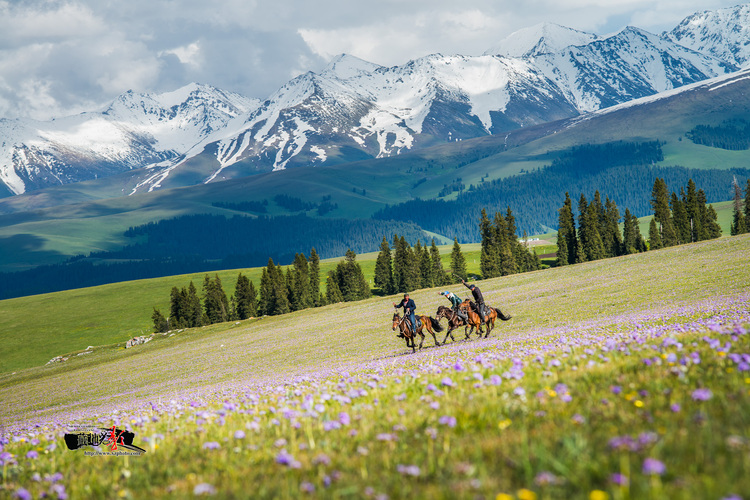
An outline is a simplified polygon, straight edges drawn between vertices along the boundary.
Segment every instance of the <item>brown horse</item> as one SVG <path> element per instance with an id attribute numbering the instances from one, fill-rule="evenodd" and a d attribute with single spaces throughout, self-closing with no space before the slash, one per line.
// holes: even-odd
<path id="1" fill-rule="evenodd" d="M 442 305 L 437 309 L 436 318 L 438 321 L 443 318 L 447 319 L 449 328 L 444 339 L 443 344 L 445 344 L 449 336 L 454 342 L 456 341 L 451 332 L 461 326 L 465 326 L 465 332 L 467 339 L 469 334 L 466 334 L 468 328 L 467 324 L 452 308 Z"/>
<path id="2" fill-rule="evenodd" d="M 412 326 L 407 316 L 401 317 L 398 313 L 394 313 L 392 328 L 394 332 L 398 326 L 400 332 L 406 340 L 407 347 L 411 347 L 415 352 L 415 344 L 414 340 L 416 335 L 412 333 Z M 421 322 L 418 327 L 416 333 L 422 337 L 419 346 L 421 351 L 425 337 L 423 332 L 424 328 L 432 335 L 436 346 L 440 345 L 438 342 L 434 332 L 441 332 L 443 329 L 438 320 L 428 316 L 423 315 L 417 317 Z"/>
<path id="3" fill-rule="evenodd" d="M 482 325 L 487 325 L 487 332 L 483 338 L 487 338 L 494 327 L 495 322 L 498 318 L 504 321 L 510 320 L 513 316 L 503 314 L 501 310 L 498 308 L 487 306 L 488 313 L 485 316 L 485 322 L 482 323 L 480 316 L 474 309 L 479 306 L 468 299 L 466 299 L 460 306 L 461 309 L 466 312 L 469 318 L 469 325 L 471 328 L 467 334 L 467 340 L 476 327 L 480 338 L 483 334 Z"/>

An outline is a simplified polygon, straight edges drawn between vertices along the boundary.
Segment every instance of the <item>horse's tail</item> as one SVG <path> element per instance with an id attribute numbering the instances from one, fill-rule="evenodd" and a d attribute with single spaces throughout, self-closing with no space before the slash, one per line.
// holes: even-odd
<path id="1" fill-rule="evenodd" d="M 513 317 L 510 315 L 504 315 L 500 309 L 495 307 L 492 308 L 496 311 L 496 312 L 498 316 L 501 320 L 506 321 L 510 320 Z"/>
<path id="2" fill-rule="evenodd" d="M 444 329 L 440 324 L 438 320 L 432 317 L 428 317 L 431 323 L 432 327 L 435 331 L 440 332 Z"/>

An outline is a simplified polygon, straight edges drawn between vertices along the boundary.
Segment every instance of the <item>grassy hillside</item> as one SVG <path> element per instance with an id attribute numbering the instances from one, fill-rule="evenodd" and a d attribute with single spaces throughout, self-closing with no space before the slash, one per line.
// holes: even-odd
<path id="1" fill-rule="evenodd" d="M 154 327 L 151 318 L 154 306 L 166 314 L 169 309 L 169 294 L 172 287 L 187 287 L 192 279 L 199 293 L 206 273 L 192 274 L 126 282 L 0 301 L 0 374 L 40 365 L 59 355 L 84 350 L 89 346 L 98 346 L 124 342 L 133 337 L 150 333 Z M 258 290 L 262 268 L 210 272 L 218 275 L 228 296 L 233 294 L 237 276 L 241 272 L 254 282 Z M 462 245 L 469 272 L 479 273 L 479 244 Z M 376 253 L 358 255 L 357 259 L 372 287 Z M 337 258 L 321 260 L 321 284 L 325 292 L 325 276 L 341 260 Z M 439 247 L 446 269 L 450 266 L 451 245 Z"/>
<path id="2" fill-rule="evenodd" d="M 480 282 L 488 301 L 514 316 L 498 326 L 490 338 L 435 347 L 431 338 L 422 352 L 412 356 L 390 330 L 391 298 L 376 298 L 275 317 L 184 331 L 126 350 L 115 344 L 53 366 L 34 368 L 0 378 L 0 427 L 7 427 L 1 492 L 5 495 L 66 495 L 72 498 L 199 496 L 242 497 L 251 489 L 256 498 L 341 497 L 446 498 L 726 498 L 750 489 L 747 449 L 750 371 L 750 234 L 619 258 Z M 96 449 L 66 450 L 61 437 L 72 422 L 130 429 L 136 434 L 133 443 L 146 451 L 141 457 L 88 457 Z M 443 300 L 432 289 L 413 293 L 422 311 L 433 311 Z M 111 442 L 97 451 L 111 452 Z"/>
<path id="3" fill-rule="evenodd" d="M 169 289 L 174 284 L 185 286 L 190 275 L 170 280 L 150 280 L 40 296 L 32 302 L 31 298 L 2 301 L 3 363 L 15 363 L 17 373 L 3 375 L 0 400 L 10 396 L 15 403 L 0 411 L 21 416 L 27 411 L 86 401 L 97 389 L 95 383 L 87 390 L 80 384 L 75 397 L 65 391 L 66 382 L 106 369 L 111 374 L 124 369 L 137 379 L 106 379 L 114 394 L 137 393 L 157 394 L 164 381 L 158 374 L 166 366 L 182 375 L 166 386 L 206 385 L 245 378 L 261 378 L 301 372 L 334 360 L 338 363 L 383 357 L 404 351 L 390 331 L 393 297 L 378 298 L 236 323 L 221 324 L 188 331 L 147 344 L 142 348 L 123 351 L 123 342 L 134 334 L 149 333 L 151 306 L 167 307 Z M 750 237 L 742 236 L 617 258 L 494 279 L 480 283 L 488 303 L 496 305 L 514 316 L 512 324 L 499 326 L 498 335 L 517 334 L 541 328 L 555 328 L 577 322 L 604 318 L 634 310 L 644 310 L 746 291 L 750 278 Z M 447 303 L 433 288 L 412 293 L 421 313 L 434 314 L 438 306 Z M 86 356 L 74 356 L 65 363 L 17 371 L 18 367 L 39 365 L 56 355 L 106 344 L 110 345 Z M 21 390 L 20 381 L 32 381 L 59 388 L 50 391 L 44 400 L 35 400 Z M 18 314 L 24 300 L 32 304 L 25 314 Z M 225 288 L 232 286 L 232 273 L 226 273 Z M 466 259 L 473 267 L 479 264 L 470 252 Z M 454 285 L 448 288 L 465 296 L 463 287 Z M 197 283 L 203 276 L 191 276 Z M 86 321 L 76 325 L 76 317 Z M 54 311 L 46 318 L 44 310 Z"/>

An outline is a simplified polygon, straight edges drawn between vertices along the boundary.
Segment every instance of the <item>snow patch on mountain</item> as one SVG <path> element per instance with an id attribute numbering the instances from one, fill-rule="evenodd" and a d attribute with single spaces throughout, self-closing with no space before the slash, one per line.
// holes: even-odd
<path id="1" fill-rule="evenodd" d="M 699 12 L 687 17 L 672 30 L 663 34 L 665 38 L 698 52 L 711 55 L 717 58 L 739 66 L 744 66 L 750 62 L 750 3 L 733 7 L 710 11 Z"/>
<path id="2" fill-rule="evenodd" d="M 497 55 L 515 58 L 524 58 L 537 56 L 543 54 L 558 52 L 570 46 L 577 45 L 586 45 L 598 39 L 597 35 L 569 28 L 552 23 L 545 22 L 534 26 L 521 29 L 513 33 L 491 48 L 484 52 L 484 55 Z"/>

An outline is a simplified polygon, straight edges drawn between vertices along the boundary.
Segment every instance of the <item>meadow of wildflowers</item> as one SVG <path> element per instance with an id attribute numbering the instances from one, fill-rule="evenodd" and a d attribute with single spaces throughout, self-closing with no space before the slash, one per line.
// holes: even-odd
<path id="1" fill-rule="evenodd" d="M 126 351 L 111 345 L 62 365 L 39 368 L 0 378 L 2 433 L 0 438 L 1 496 L 12 498 L 177 498 L 205 496 L 219 498 L 456 498 L 533 499 L 750 498 L 750 237 L 697 244 L 659 252 L 480 282 L 487 300 L 513 315 L 513 320 L 498 327 L 490 338 L 429 347 L 413 355 L 390 330 L 389 297 L 175 334 Z M 82 423 L 132 430 L 136 445 L 146 450 L 141 456 L 92 456 L 85 451 L 110 451 L 109 446 L 68 451 L 62 436 Z M 412 294 L 423 312 L 441 305 L 435 289 Z"/>

